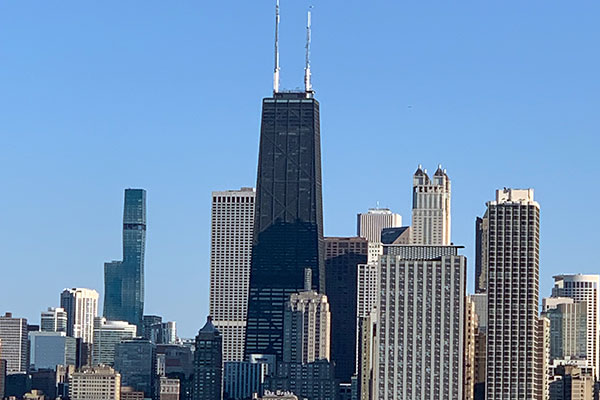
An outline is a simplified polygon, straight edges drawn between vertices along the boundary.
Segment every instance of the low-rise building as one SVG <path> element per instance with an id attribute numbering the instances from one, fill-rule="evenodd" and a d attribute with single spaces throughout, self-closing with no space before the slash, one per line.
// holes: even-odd
<path id="1" fill-rule="evenodd" d="M 71 400 L 121 400 L 121 375 L 109 366 L 97 366 L 95 367 L 84 367 L 79 371 L 71 374 L 69 382 L 69 396 Z"/>

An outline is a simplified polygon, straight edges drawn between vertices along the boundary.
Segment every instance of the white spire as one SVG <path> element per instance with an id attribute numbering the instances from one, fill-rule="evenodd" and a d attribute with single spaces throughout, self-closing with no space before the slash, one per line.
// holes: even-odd
<path id="1" fill-rule="evenodd" d="M 311 76 L 310 63 L 310 55 L 311 33 L 311 10 L 312 6 L 308 9 L 307 24 L 306 31 L 307 29 L 306 43 L 306 47 L 305 45 L 306 50 L 305 71 L 305 90 L 308 94 L 312 92 Z"/>
<path id="2" fill-rule="evenodd" d="M 274 70 L 273 85 L 273 89 L 274 93 L 279 93 L 280 76 L 279 78 L 280 73 L 279 60 L 279 29 L 280 19 L 279 6 L 280 2 L 277 0 L 276 3 L 276 9 L 275 42 L 275 57 L 274 64 L 275 62 Z"/>

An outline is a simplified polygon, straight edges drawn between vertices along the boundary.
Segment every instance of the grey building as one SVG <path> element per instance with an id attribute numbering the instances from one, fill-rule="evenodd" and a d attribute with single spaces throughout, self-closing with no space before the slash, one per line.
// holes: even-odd
<path id="1" fill-rule="evenodd" d="M 40 325 L 41 331 L 50 332 L 67 332 L 67 313 L 63 308 L 59 308 L 50 307 L 45 311 L 41 312 L 41 321 Z"/>
<path id="2" fill-rule="evenodd" d="M 565 302 L 555 304 L 547 309 L 544 313 L 550 322 L 550 360 L 585 360 L 587 355 L 587 306 L 585 302 L 578 303 L 574 303 L 572 298 L 556 298 L 565 300 Z"/>
<path id="3" fill-rule="evenodd" d="M 267 377 L 265 383 L 265 391 L 275 392 L 280 391 L 293 393 L 302 399 L 306 398 L 312 400 L 338 400 L 339 382 L 335 378 L 335 373 L 332 363 L 326 360 L 320 360 L 313 362 L 304 364 L 295 362 L 290 363 L 286 362 L 279 363 L 275 374 Z"/>
<path id="4" fill-rule="evenodd" d="M 496 200 L 487 203 L 487 210 L 484 217 L 488 224 L 486 237 L 481 240 L 487 244 L 482 250 L 487 260 L 488 268 L 487 294 L 488 298 L 487 357 L 486 400 L 532 400 L 542 398 L 547 389 L 544 385 L 544 378 L 548 367 L 539 361 L 545 358 L 540 352 L 544 351 L 543 336 L 539 330 L 544 326 L 538 314 L 539 296 L 539 265 L 540 211 L 539 204 L 533 199 L 533 189 L 505 189 L 496 191 Z"/>
<path id="5" fill-rule="evenodd" d="M 146 235 L 146 191 L 142 189 L 125 189 L 123 228 L 123 260 L 105 263 L 104 318 L 115 321 L 126 321 L 136 326 L 141 333 L 143 329 L 144 289 L 144 262 Z"/>
<path id="6" fill-rule="evenodd" d="M 205 325 L 200 329 L 196 338 L 196 342 L 194 356 L 194 377 L 193 400 L 222 400 L 222 338 L 221 334 L 212 323 L 210 315 Z"/>
<path id="7" fill-rule="evenodd" d="M 156 390 L 156 350 L 155 345 L 148 340 L 143 338 L 134 338 L 132 339 L 124 340 L 115 346 L 115 356 L 114 367 L 121 375 L 121 382 L 122 386 L 128 386 L 134 388 L 135 391 L 144 392 L 145 397 L 154 397 Z"/>
<path id="8" fill-rule="evenodd" d="M 14 318 L 11 313 L 7 312 L 4 316 L 0 316 L 0 340 L 1 352 L 0 357 L 7 361 L 7 374 L 20 373 L 26 373 L 28 366 L 28 330 L 27 319 L 23 318 Z"/>
<path id="9" fill-rule="evenodd" d="M 76 365 L 76 339 L 71 337 L 66 336 L 66 332 L 47 332 L 39 331 L 39 332 L 29 332 L 30 354 L 30 367 L 34 369 L 55 369 L 57 365 Z"/>
<path id="10" fill-rule="evenodd" d="M 391 400 L 415 400 L 434 396 L 450 400 L 463 400 L 464 364 L 464 319 L 466 288 L 466 258 L 458 253 L 459 246 L 412 246 L 384 246 L 384 254 L 380 260 L 379 283 L 380 294 L 378 307 L 379 313 L 377 344 L 378 357 L 377 374 L 377 398 Z"/>

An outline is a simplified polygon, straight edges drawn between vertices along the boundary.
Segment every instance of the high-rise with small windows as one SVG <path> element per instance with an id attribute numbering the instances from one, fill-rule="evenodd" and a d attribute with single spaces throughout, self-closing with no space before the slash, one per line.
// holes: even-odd
<path id="1" fill-rule="evenodd" d="M 451 244 L 451 182 L 444 169 L 440 165 L 430 180 L 425 169 L 424 171 L 420 164 L 413 176 L 412 224 L 411 231 L 411 240 L 413 244 L 422 245 L 427 245 L 446 246 Z"/>
<path id="2" fill-rule="evenodd" d="M 28 364 L 28 330 L 27 319 L 23 318 L 17 318 L 13 317 L 12 313 L 7 312 L 4 316 L 0 316 L 0 343 L 1 349 L 0 358 L 6 361 L 6 368 L 7 374 L 23 373 L 27 372 Z"/>
<path id="3" fill-rule="evenodd" d="M 58 308 L 50 307 L 46 310 L 41 313 L 41 321 L 40 325 L 41 331 L 48 332 L 67 332 L 67 312 L 62 308 Z"/>
<path id="4" fill-rule="evenodd" d="M 534 199 L 533 189 L 505 189 L 496 191 L 496 200 L 487 203 L 487 210 L 484 217 L 488 222 L 486 237 L 481 241 L 487 244 L 482 250 L 486 255 L 488 266 L 487 295 L 488 310 L 487 335 L 487 367 L 486 396 L 487 400 L 536 400 L 542 398 L 546 389 L 543 384 L 547 368 L 540 360 L 545 360 L 544 354 L 540 354 L 545 348 L 542 342 L 545 336 L 539 331 L 546 326 L 538 314 L 539 294 L 539 263 L 540 207 Z"/>
<path id="5" fill-rule="evenodd" d="M 369 244 L 368 262 L 376 262 L 378 258 L 382 253 L 382 230 L 388 228 L 397 228 L 402 226 L 402 218 L 400 214 L 394 213 L 389 208 L 370 208 L 366 213 L 357 213 L 357 236 L 367 239 Z"/>
<path id="6" fill-rule="evenodd" d="M 67 335 L 77 338 L 81 338 L 83 342 L 88 344 L 93 342 L 94 324 L 94 320 L 98 315 L 98 303 L 99 295 L 96 290 L 83 288 L 73 288 L 71 289 L 64 289 L 60 297 L 61 306 L 65 311 L 67 315 Z"/>
<path id="7" fill-rule="evenodd" d="M 244 337 L 245 333 L 253 233 L 255 201 L 255 190 L 251 188 L 242 188 L 238 190 L 218 191 L 212 192 L 211 229 L 210 284 L 209 308 L 215 327 L 221 332 L 223 341 L 223 361 L 242 361 L 244 357 Z"/>

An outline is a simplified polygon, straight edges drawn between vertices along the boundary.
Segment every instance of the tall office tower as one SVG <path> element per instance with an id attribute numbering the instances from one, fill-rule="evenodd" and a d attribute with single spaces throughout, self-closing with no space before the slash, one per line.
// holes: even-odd
<path id="1" fill-rule="evenodd" d="M 136 391 L 143 392 L 146 398 L 153 398 L 155 393 L 156 362 L 156 346 L 148 340 L 143 338 L 135 338 L 123 340 L 115 346 L 115 352 L 114 367 L 121 375 L 121 382 L 123 386 L 130 386 Z"/>
<path id="2" fill-rule="evenodd" d="M 331 341 L 331 359 L 336 366 L 335 370 L 336 378 L 346 383 L 350 383 L 351 378 L 356 368 L 357 308 L 358 266 L 366 263 L 368 255 L 368 240 L 358 237 L 326 237 L 325 242 L 326 287 L 325 292 L 327 297 L 331 314 L 331 337 L 337 340 Z"/>
<path id="3" fill-rule="evenodd" d="M 475 345 L 478 321 L 477 323 L 477 315 L 475 312 L 475 304 L 468 295 L 465 302 L 465 331 L 464 336 L 465 340 L 464 351 L 464 400 L 474 400 L 475 375 L 475 353 L 476 349 Z"/>
<path id="4" fill-rule="evenodd" d="M 376 308 L 377 304 L 378 288 L 379 265 L 376 263 L 371 263 L 367 264 L 362 264 L 358 265 L 357 292 L 357 318 L 367 317 L 371 314 L 372 310 Z"/>
<path id="5" fill-rule="evenodd" d="M 223 361 L 241 361 L 244 357 L 244 337 L 245 333 L 253 233 L 255 201 L 255 190 L 251 188 L 243 188 L 239 190 L 217 191 L 212 193 L 211 230 L 210 287 L 209 309 L 215 326 L 223 335 Z"/>
<path id="6" fill-rule="evenodd" d="M 95 319 L 93 344 L 92 351 L 92 365 L 98 365 L 103 364 L 113 366 L 115 358 L 115 346 L 123 340 L 130 339 L 136 336 L 137 329 L 135 325 L 130 324 L 124 321 L 109 321 L 103 317 L 98 317 Z"/>
<path id="7" fill-rule="evenodd" d="M 488 260 L 488 271 L 487 294 L 488 298 L 487 359 L 487 379 L 486 386 L 487 400 L 531 400 L 541 398 L 543 389 L 540 385 L 538 361 L 539 319 L 538 310 L 539 288 L 539 217 L 540 211 L 539 204 L 534 201 L 533 189 L 505 189 L 496 191 L 496 200 L 488 202 L 485 217 L 489 224 L 485 240 L 487 248 L 483 249 Z"/>
<path id="8" fill-rule="evenodd" d="M 304 288 L 304 268 L 312 269 L 314 289 L 319 292 L 324 292 L 325 286 L 322 201 L 319 103 L 315 100 L 310 78 L 309 43 L 306 45 L 305 91 L 279 91 L 279 59 L 277 47 L 273 97 L 263 98 L 257 181 L 255 219 L 250 278 L 245 350 L 245 354 L 275 354 L 281 360 L 283 341 L 283 318 L 284 306 L 290 295 Z M 279 6 L 277 6 L 276 21 L 279 26 Z M 310 39 L 310 23 L 307 30 Z"/>
<path id="9" fill-rule="evenodd" d="M 121 389 L 121 375 L 109 366 L 97 366 L 95 367 L 85 367 L 78 371 L 71 374 L 69 381 L 69 398 L 72 400 L 119 400 Z"/>
<path id="10" fill-rule="evenodd" d="M 41 312 L 41 324 L 40 322 L 41 331 L 48 332 L 67 332 L 67 313 L 63 308 L 59 308 L 50 307 L 45 311 Z"/>
<path id="11" fill-rule="evenodd" d="M 586 359 L 587 353 L 587 306 L 585 302 L 575 303 L 572 298 L 559 297 L 554 299 L 562 299 L 562 302 L 549 305 L 547 301 L 552 299 L 544 299 L 543 303 L 544 315 L 550 320 L 550 360 L 582 360 Z"/>
<path id="12" fill-rule="evenodd" d="M 476 234 L 475 241 L 475 294 L 486 293 L 487 289 L 488 257 L 487 252 L 483 250 L 488 248 L 487 237 L 488 239 L 488 218 L 484 216 L 483 218 L 478 217 L 476 218 L 475 229 Z"/>
<path id="13" fill-rule="evenodd" d="M 283 362 L 308 363 L 319 360 L 330 360 L 331 316 L 327 296 L 318 293 L 310 289 L 310 279 L 307 279 L 307 288 L 303 291 L 291 295 L 284 312 L 284 335 Z"/>
<path id="14" fill-rule="evenodd" d="M 84 343 L 93 343 L 94 320 L 98 315 L 98 302 L 99 296 L 98 292 L 92 289 L 78 288 L 64 289 L 60 296 L 61 306 L 67 314 L 67 335 L 77 338 L 81 338 Z"/>
<path id="15" fill-rule="evenodd" d="M 200 329 L 196 339 L 196 349 L 194 353 L 194 381 L 193 400 L 219 400 L 223 399 L 222 392 L 222 338 L 221 334 L 212 323 L 210 315 L 204 327 Z"/>
<path id="16" fill-rule="evenodd" d="M 146 191 L 142 189 L 126 189 L 124 199 L 123 234 L 123 260 L 105 263 L 104 317 L 110 320 L 119 321 L 126 321 L 137 326 L 140 333 L 143 329 L 144 289 L 144 262 L 146 235 Z"/>
<path id="17" fill-rule="evenodd" d="M 562 365 L 556 368 L 555 374 L 550 378 L 549 391 L 549 400 L 590 400 L 594 398 L 594 383 L 593 378 L 582 373 L 581 369 L 575 366 L 567 365 Z"/>
<path id="18" fill-rule="evenodd" d="M 388 228 L 397 228 L 402 226 L 402 218 L 400 214 L 393 213 L 389 208 L 370 208 L 367 213 L 357 213 L 357 236 L 367 239 L 369 243 L 369 257 L 368 262 L 376 262 L 378 258 L 382 253 L 382 230 Z"/>
<path id="19" fill-rule="evenodd" d="M 554 276 L 555 284 L 552 290 L 552 297 L 570 297 L 576 302 L 586 302 L 587 306 L 587 357 L 594 369 L 596 379 L 600 379 L 600 298 L 599 294 L 600 286 L 600 275 L 568 274 Z"/>
<path id="20" fill-rule="evenodd" d="M 385 246 L 380 263 L 378 343 L 378 360 L 377 375 L 378 399 L 399 400 L 412 400 L 435 397 L 447 400 L 463 400 L 464 370 L 464 328 L 466 285 L 466 258 L 458 253 L 458 247 L 452 246 Z"/>
<path id="21" fill-rule="evenodd" d="M 30 367 L 33 369 L 55 369 L 57 365 L 75 365 L 76 359 L 76 339 L 71 337 L 66 336 L 66 332 L 49 332 L 39 331 L 29 333 L 30 353 Z"/>
<path id="22" fill-rule="evenodd" d="M 0 357 L 6 361 L 6 368 L 7 374 L 26 373 L 28 366 L 28 342 L 27 319 L 23 318 L 13 318 L 12 313 L 7 312 L 4 316 L 0 316 L 0 336 L 1 350 Z"/>
<path id="23" fill-rule="evenodd" d="M 450 205 L 451 201 L 451 184 L 446 172 L 440 165 L 434 174 L 431 181 L 426 171 L 419 166 L 413 177 L 413 195 L 412 216 L 411 239 L 413 244 L 424 245 L 451 245 L 451 209 Z"/>

